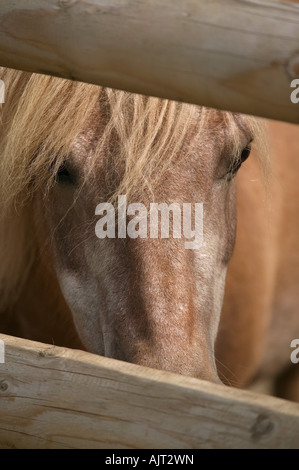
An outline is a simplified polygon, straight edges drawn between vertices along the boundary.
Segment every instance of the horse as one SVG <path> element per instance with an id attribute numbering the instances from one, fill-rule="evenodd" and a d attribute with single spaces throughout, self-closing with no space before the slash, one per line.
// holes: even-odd
<path id="1" fill-rule="evenodd" d="M 275 122 L 266 122 L 250 116 L 125 92 L 55 77 L 7 69 L 1 69 L 1 78 L 5 84 L 5 103 L 1 106 L 0 142 L 0 332 L 57 345 L 85 350 L 124 361 L 238 387 L 248 387 L 262 378 L 271 383 L 273 393 L 296 399 L 296 367 L 290 374 L 290 341 L 299 334 L 297 274 L 298 264 L 299 223 L 297 219 L 299 189 L 296 178 L 299 168 L 297 130 L 296 126 Z M 95 228 L 99 218 L 96 208 L 108 205 L 118 214 L 117 201 L 124 195 L 128 204 L 141 204 L 150 211 L 150 204 L 203 204 L 203 242 L 195 249 L 186 249 L 184 237 L 176 237 L 173 229 L 166 237 L 139 236 L 136 224 L 137 237 L 120 236 L 97 238 Z M 125 214 L 128 224 L 133 218 L 133 212 Z M 283 387 L 279 387 L 279 379 L 284 376 Z M 169 210 L 170 223 L 175 215 Z"/>

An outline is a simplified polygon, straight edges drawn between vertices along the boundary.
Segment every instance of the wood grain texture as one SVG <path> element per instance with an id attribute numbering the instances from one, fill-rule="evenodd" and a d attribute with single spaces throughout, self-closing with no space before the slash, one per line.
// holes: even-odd
<path id="1" fill-rule="evenodd" d="M 299 2 L 267 0 L 167 0 L 45 0 L 16 0 L 12 1 L 0 0 L 0 65 L 12 68 L 50 74 L 125 90 L 260 116 L 299 123 L 299 106 L 290 101 L 290 81 L 299 74 Z"/>
<path id="2" fill-rule="evenodd" d="M 145 368 L 75 350 L 66 349 L 7 336 L 0 335 L 5 344 L 5 363 L 0 364 L 0 448 L 7 448 L 154 448 L 158 449 L 215 448 L 299 448 L 299 405 L 289 402 L 169 373 Z"/>

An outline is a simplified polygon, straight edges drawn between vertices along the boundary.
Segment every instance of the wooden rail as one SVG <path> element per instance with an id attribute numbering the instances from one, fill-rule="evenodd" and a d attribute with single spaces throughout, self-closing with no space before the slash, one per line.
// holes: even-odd
<path id="1" fill-rule="evenodd" d="M 102 448 L 106 449 L 127 448 L 185 449 L 216 448 L 299 448 L 299 405 L 289 402 L 169 373 L 137 366 L 79 351 L 61 348 L 7 336 L 0 335 L 5 345 L 5 362 L 0 364 L 0 448 Z"/>
<path id="2" fill-rule="evenodd" d="M 267 0 L 57 0 L 16 0 L 12 2 L 0 0 L 0 65 L 9 67 L 59 76 L 141 93 L 276 119 L 299 123 L 299 105 L 291 102 L 291 81 L 299 75 L 299 2 Z"/>

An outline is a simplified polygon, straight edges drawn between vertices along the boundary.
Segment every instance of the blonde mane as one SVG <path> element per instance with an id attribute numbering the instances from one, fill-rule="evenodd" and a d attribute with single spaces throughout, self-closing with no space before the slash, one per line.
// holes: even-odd
<path id="1" fill-rule="evenodd" d="M 38 187 L 49 187 L 53 183 L 56 170 L 71 151 L 74 141 L 88 124 L 94 111 L 100 104 L 103 113 L 105 125 L 98 141 L 95 152 L 111 152 L 111 135 L 116 136 L 119 161 L 124 162 L 123 177 L 117 190 L 118 194 L 130 194 L 137 187 L 141 188 L 149 187 L 157 168 L 160 175 L 167 168 L 172 157 L 181 149 L 192 121 L 196 118 L 197 131 L 203 130 L 211 117 L 217 111 L 186 104 L 128 93 L 58 78 L 6 69 L 0 69 L 1 77 L 5 84 L 6 92 L 5 101 L 0 110 L 0 300 L 0 311 L 6 308 L 18 294 L 27 275 L 35 255 L 34 227 L 31 215 L 30 200 Z M 236 155 L 241 147 L 237 137 L 235 117 L 232 113 L 222 112 L 223 118 L 235 137 Z M 255 136 L 260 136 L 260 128 L 255 119 L 248 117 L 247 123 Z"/>

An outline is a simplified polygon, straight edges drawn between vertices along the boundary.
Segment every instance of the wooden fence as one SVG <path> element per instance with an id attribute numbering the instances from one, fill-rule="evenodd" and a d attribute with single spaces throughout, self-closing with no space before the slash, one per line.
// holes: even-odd
<path id="1" fill-rule="evenodd" d="M 181 449 L 222 448 L 299 448 L 299 405 L 286 401 L 170 373 L 142 367 L 82 352 L 0 335 L 5 345 L 5 363 L 0 365 L 0 448 L 98 448 L 111 449 L 122 448 Z"/>
<path id="2" fill-rule="evenodd" d="M 49 0 L 34 0 L 16 1 L 0 1 L 0 65 L 35 72 L 40 72 L 127 90 L 260 116 L 299 123 L 299 107 L 290 102 L 291 81 L 299 75 L 299 6 L 297 2 L 265 0 Z"/>

